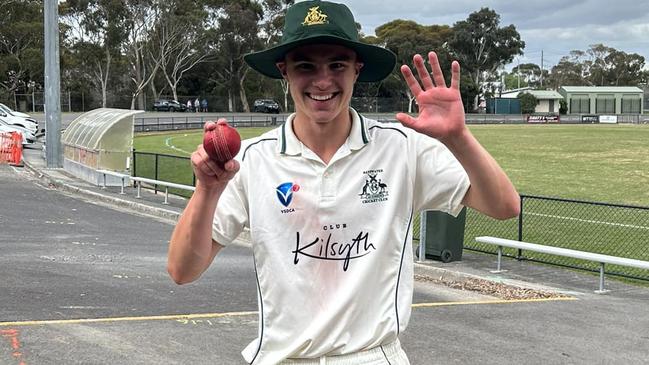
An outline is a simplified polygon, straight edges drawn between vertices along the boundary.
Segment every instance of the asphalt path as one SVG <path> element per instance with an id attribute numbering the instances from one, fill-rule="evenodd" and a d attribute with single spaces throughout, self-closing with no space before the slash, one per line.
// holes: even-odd
<path id="1" fill-rule="evenodd" d="M 226 248 L 198 282 L 182 286 L 175 285 L 166 274 L 166 251 L 173 223 L 101 205 L 52 190 L 33 175 L 21 169 L 0 165 L 0 323 L 0 364 L 244 364 L 239 352 L 256 336 L 258 326 L 255 280 L 250 250 L 241 243 Z M 609 295 L 595 295 L 591 291 L 570 293 L 574 300 L 530 301 L 519 302 L 496 300 L 492 297 L 417 281 L 411 322 L 400 338 L 413 364 L 645 364 L 649 362 L 649 296 L 646 289 L 617 290 Z"/>

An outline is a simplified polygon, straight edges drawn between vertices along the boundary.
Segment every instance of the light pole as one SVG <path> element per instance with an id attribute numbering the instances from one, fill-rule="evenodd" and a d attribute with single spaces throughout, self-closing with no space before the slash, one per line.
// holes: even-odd
<path id="1" fill-rule="evenodd" d="M 44 0 L 44 7 L 45 69 L 45 104 L 46 154 L 47 168 L 62 168 L 62 159 L 60 135 L 61 125 L 60 94 L 60 77 L 59 44 L 58 5 L 58 0 Z"/>

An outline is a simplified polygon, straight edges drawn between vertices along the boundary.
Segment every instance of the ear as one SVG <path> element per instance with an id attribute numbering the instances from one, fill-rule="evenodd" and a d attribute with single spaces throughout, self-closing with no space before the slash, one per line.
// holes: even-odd
<path id="1" fill-rule="evenodd" d="M 363 66 L 364 66 L 364 63 L 360 62 L 355 62 L 354 68 L 355 66 L 355 71 L 356 79 L 357 79 Z"/>
<path id="2" fill-rule="evenodd" d="M 276 66 L 279 70 L 283 78 L 287 80 L 287 69 L 286 62 L 282 61 L 276 63 Z"/>

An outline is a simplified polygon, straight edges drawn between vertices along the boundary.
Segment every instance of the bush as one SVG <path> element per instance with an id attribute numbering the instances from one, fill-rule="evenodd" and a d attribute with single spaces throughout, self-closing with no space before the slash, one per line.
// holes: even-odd
<path id="1" fill-rule="evenodd" d="M 520 100 L 521 109 L 521 113 L 524 114 L 531 114 L 535 112 L 536 104 L 537 106 L 538 102 L 537 98 L 533 95 L 529 93 L 522 93 L 518 95 L 518 99 Z"/>

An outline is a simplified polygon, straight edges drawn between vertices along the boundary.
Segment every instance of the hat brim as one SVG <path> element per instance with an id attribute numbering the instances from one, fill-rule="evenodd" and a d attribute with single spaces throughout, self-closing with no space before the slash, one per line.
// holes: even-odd
<path id="1" fill-rule="evenodd" d="M 382 80 L 392 72 L 396 63 L 396 55 L 391 51 L 381 47 L 354 41 L 330 35 L 326 36 L 318 35 L 319 36 L 308 37 L 261 51 L 244 55 L 244 60 L 250 67 L 266 76 L 280 80 L 282 76 L 275 63 L 282 61 L 287 52 L 297 47 L 310 44 L 331 44 L 342 45 L 355 51 L 360 59 L 364 64 L 359 74 L 357 81 L 364 82 L 374 82 Z"/>

